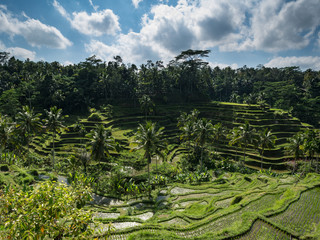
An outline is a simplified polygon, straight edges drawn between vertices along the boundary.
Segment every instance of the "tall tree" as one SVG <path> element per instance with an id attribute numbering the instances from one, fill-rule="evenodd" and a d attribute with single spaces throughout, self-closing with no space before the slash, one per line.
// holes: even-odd
<path id="1" fill-rule="evenodd" d="M 150 97 L 151 96 L 145 95 L 143 95 L 139 100 L 140 105 L 141 109 L 144 113 L 145 114 L 145 118 L 147 119 L 147 115 L 148 115 L 153 112 L 155 104 L 153 102 Z"/>
<path id="2" fill-rule="evenodd" d="M 22 107 L 22 111 L 19 112 L 17 118 L 17 128 L 20 132 L 25 140 L 26 140 L 28 152 L 29 152 L 29 145 L 30 141 L 35 133 L 39 132 L 42 128 L 42 126 L 40 118 L 41 114 L 39 113 L 34 113 L 34 110 L 27 105 Z"/>
<path id="3" fill-rule="evenodd" d="M 147 121 L 145 125 L 139 124 L 139 126 L 135 135 L 135 143 L 138 145 L 136 149 L 142 149 L 145 151 L 144 156 L 147 160 L 148 172 L 148 174 L 149 196 L 151 196 L 150 175 L 150 165 L 152 157 L 152 156 L 156 155 L 158 156 L 162 156 L 161 150 L 165 149 L 165 143 L 162 139 L 164 127 L 160 127 L 158 130 L 155 123 L 150 122 L 152 121 Z"/>
<path id="4" fill-rule="evenodd" d="M 194 139 L 195 134 L 195 130 L 196 122 L 198 121 L 198 117 L 200 113 L 197 109 L 193 109 L 190 114 L 184 113 L 186 112 L 181 113 L 177 120 L 178 120 L 177 127 L 178 125 L 180 132 L 181 130 L 180 139 L 181 140 L 186 143 L 188 148 L 189 152 L 191 151 L 191 143 Z"/>
<path id="5" fill-rule="evenodd" d="M 64 117 L 62 114 L 62 109 L 59 109 L 55 106 L 54 106 L 50 108 L 50 111 L 46 110 L 45 110 L 47 117 L 47 119 L 45 119 L 45 124 L 48 131 L 51 131 L 52 135 L 52 160 L 53 170 L 55 166 L 55 140 L 56 134 L 61 132 L 65 127 L 63 124 L 63 121 Z"/>
<path id="6" fill-rule="evenodd" d="M 9 120 L 4 116 L 0 116 L 0 140 L 1 148 L 5 153 L 5 161 L 6 163 L 6 158 L 7 154 L 6 149 L 7 151 L 8 143 L 10 142 L 14 129 L 14 124 L 9 122 Z"/>
<path id="7" fill-rule="evenodd" d="M 313 160 L 314 156 L 317 151 L 318 145 L 317 132 L 315 129 L 311 129 L 307 128 L 303 134 L 303 144 L 302 148 L 305 153 L 306 159 L 308 155 L 310 159 L 310 164 L 312 165 Z"/>
<path id="8" fill-rule="evenodd" d="M 276 136 L 272 134 L 271 130 L 267 129 L 269 128 L 262 129 L 264 130 L 259 131 L 257 136 L 258 138 L 258 143 L 259 151 L 261 158 L 261 170 L 263 166 L 263 155 L 265 148 L 271 149 L 275 144 Z"/>
<path id="9" fill-rule="evenodd" d="M 112 136 L 110 131 L 106 130 L 102 124 L 98 124 L 100 125 L 96 125 L 96 128 L 86 135 L 90 140 L 90 142 L 88 143 L 91 147 L 91 155 L 92 159 L 98 162 L 99 162 L 105 158 L 110 156 L 110 154 L 109 150 L 115 149 L 114 144 L 114 139 Z"/>
<path id="10" fill-rule="evenodd" d="M 202 172 L 203 166 L 203 154 L 206 147 L 206 143 L 210 141 L 212 139 L 213 135 L 213 126 L 210 120 L 204 118 L 199 120 L 195 123 L 195 131 L 194 133 L 196 145 L 198 148 L 199 146 L 201 150 L 200 163 L 200 169 Z"/>
<path id="11" fill-rule="evenodd" d="M 213 128 L 214 140 L 218 142 L 219 141 L 223 141 L 223 144 L 226 137 L 227 133 L 227 132 L 226 128 L 223 126 L 221 122 L 218 123 L 213 126 Z"/>
<path id="12" fill-rule="evenodd" d="M 240 133 L 240 129 L 238 127 L 234 127 L 231 131 L 227 136 L 228 140 L 229 138 L 229 143 L 227 143 L 231 146 L 236 145 L 240 146 L 241 144 L 239 137 Z M 238 158 L 238 147 L 236 147 L 236 155 Z"/>
<path id="13" fill-rule="evenodd" d="M 239 141 L 241 143 L 243 150 L 244 157 L 243 161 L 245 162 L 246 150 L 249 144 L 254 142 L 253 141 L 255 136 L 255 129 L 253 129 L 250 125 L 248 121 L 246 121 L 245 124 L 241 125 L 239 128 L 239 132 L 238 139 L 235 141 Z"/>
<path id="14" fill-rule="evenodd" d="M 289 143 L 286 147 L 286 150 L 289 154 L 293 154 L 294 158 L 294 170 L 292 171 L 295 171 L 296 163 L 299 157 L 302 156 L 303 136 L 303 134 L 299 132 L 292 136 L 294 137 L 288 138 Z"/>

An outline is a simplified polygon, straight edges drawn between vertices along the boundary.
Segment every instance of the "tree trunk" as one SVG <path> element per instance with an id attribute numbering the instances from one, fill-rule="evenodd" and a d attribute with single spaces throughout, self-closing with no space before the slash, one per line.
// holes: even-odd
<path id="1" fill-rule="evenodd" d="M 53 171 L 55 168 L 55 148 L 54 143 L 55 145 L 54 141 L 55 137 L 55 131 L 53 132 L 52 141 L 52 157 Z"/>
<path id="2" fill-rule="evenodd" d="M 261 171 L 263 167 L 263 153 L 264 151 L 262 149 L 261 156 Z"/>
<path id="3" fill-rule="evenodd" d="M 245 161 L 246 152 L 246 149 L 247 145 L 245 145 L 244 150 L 244 154 L 243 165 Z"/>
<path id="4" fill-rule="evenodd" d="M 200 167 L 200 172 L 202 172 L 203 168 L 203 148 L 201 148 L 201 154 Z"/>
<path id="5" fill-rule="evenodd" d="M 151 192 L 150 177 L 150 166 L 151 158 L 152 157 L 148 156 L 148 184 L 149 188 L 148 186 L 149 190 L 149 198 L 151 198 Z"/>
<path id="6" fill-rule="evenodd" d="M 6 149 L 6 145 L 5 143 L 4 147 L 5 161 L 6 164 L 7 162 L 6 163 L 7 158 L 7 153 Z"/>

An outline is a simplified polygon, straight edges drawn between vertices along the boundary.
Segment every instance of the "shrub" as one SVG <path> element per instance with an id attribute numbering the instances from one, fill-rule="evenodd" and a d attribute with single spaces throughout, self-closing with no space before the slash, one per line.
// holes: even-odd
<path id="1" fill-rule="evenodd" d="M 6 188 L 0 192 L 0 224 L 3 228 L 0 228 L 1 237 L 5 239 L 70 239 L 88 239 L 93 233 L 93 229 L 89 223 L 93 221 L 90 213 L 82 210 L 78 207 L 84 206 L 77 203 L 91 200 L 89 191 L 90 189 L 80 184 L 80 188 L 71 187 L 61 184 L 47 181 L 40 184 L 36 187 L 25 188 L 21 190 L 11 187 Z"/>
<path id="2" fill-rule="evenodd" d="M 33 183 L 34 179 L 32 176 L 28 175 L 29 176 L 23 177 L 20 181 L 20 183 L 23 185 L 31 185 L 29 184 Z"/>

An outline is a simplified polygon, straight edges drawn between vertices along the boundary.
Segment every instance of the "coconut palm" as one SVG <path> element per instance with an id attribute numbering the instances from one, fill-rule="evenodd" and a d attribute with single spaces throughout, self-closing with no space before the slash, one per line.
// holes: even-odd
<path id="1" fill-rule="evenodd" d="M 201 149 L 200 166 L 201 172 L 203 168 L 203 151 L 204 153 L 206 143 L 210 141 L 212 139 L 213 133 L 213 126 L 210 120 L 204 118 L 199 120 L 195 123 L 194 140 L 195 138 L 196 147 L 200 147 Z"/>
<path id="2" fill-rule="evenodd" d="M 86 135 L 90 140 L 91 141 L 87 144 L 91 146 L 91 155 L 92 159 L 98 162 L 99 162 L 103 159 L 110 156 L 110 154 L 109 150 L 114 149 L 115 149 L 114 145 L 114 139 L 111 134 L 110 131 L 106 130 L 102 124 L 98 124 L 100 125 L 96 125 L 96 128 Z"/>
<path id="3" fill-rule="evenodd" d="M 228 140 L 229 138 L 229 143 L 227 143 L 231 146 L 236 145 L 240 146 L 241 144 L 239 140 L 240 129 L 238 127 L 234 127 L 231 132 L 227 135 Z M 236 147 L 236 156 L 238 156 L 238 147 Z"/>
<path id="4" fill-rule="evenodd" d="M 286 147 L 286 151 L 290 154 L 293 154 L 294 156 L 294 171 L 295 169 L 297 159 L 302 155 L 302 154 L 303 138 L 303 134 L 299 132 L 298 133 L 293 136 L 294 137 L 288 138 L 289 143 Z"/>
<path id="5" fill-rule="evenodd" d="M 313 160 L 313 158 L 317 150 L 318 146 L 317 138 L 317 134 L 315 130 L 313 129 L 306 129 L 306 130 L 303 134 L 304 137 L 303 150 L 306 154 L 307 157 L 307 154 L 310 158 L 310 164 L 312 164 Z"/>
<path id="6" fill-rule="evenodd" d="M 225 139 L 227 130 L 226 129 L 220 122 L 216 124 L 213 127 L 214 140 L 216 141 L 220 141 Z"/>
<path id="7" fill-rule="evenodd" d="M 85 175 L 87 175 L 87 170 L 89 163 L 90 165 L 91 158 L 90 154 L 85 150 L 87 149 L 82 149 L 76 152 L 76 156 L 77 156 L 81 164 L 83 165 L 84 169 Z"/>
<path id="8" fill-rule="evenodd" d="M 177 119 L 178 121 L 177 126 L 180 128 L 184 126 L 184 125 L 188 123 L 192 123 L 192 124 L 196 122 L 197 120 L 198 122 L 198 117 L 200 113 L 197 109 L 195 109 L 191 111 L 190 114 L 188 114 L 185 112 L 181 113 L 179 117 Z"/>
<path id="9" fill-rule="evenodd" d="M 51 131 L 52 135 L 52 163 L 54 169 L 55 163 L 55 140 L 56 134 L 61 132 L 65 127 L 63 124 L 63 121 L 64 117 L 62 114 L 62 109 L 59 109 L 55 106 L 54 106 L 50 108 L 50 111 L 46 110 L 45 110 L 47 117 L 47 119 L 45 119 L 45 125 L 47 129 L 47 131 Z"/>
<path id="10" fill-rule="evenodd" d="M 181 132 L 180 139 L 181 140 L 186 143 L 187 143 L 187 146 L 190 153 L 191 149 L 191 143 L 194 139 L 194 135 L 196 123 L 198 120 L 198 116 L 200 113 L 197 109 L 193 109 L 190 114 L 184 113 L 186 112 L 181 113 L 177 120 L 178 120 L 177 126 L 178 126 Z"/>
<path id="11" fill-rule="evenodd" d="M 85 126 L 79 121 L 74 125 L 73 129 L 77 134 L 78 132 L 78 134 L 80 138 L 80 145 L 82 145 L 83 139 L 87 133 Z"/>
<path id="12" fill-rule="evenodd" d="M 7 154 L 6 151 L 8 144 L 10 141 L 14 130 L 14 126 L 12 122 L 11 124 L 6 117 L 1 117 L 0 115 L 0 140 L 1 148 L 4 150 L 5 154 L 5 161 L 6 163 L 6 158 Z"/>
<path id="13" fill-rule="evenodd" d="M 147 119 L 147 115 L 151 113 L 154 109 L 155 104 L 153 102 L 150 97 L 151 96 L 145 95 L 143 95 L 139 100 L 140 105 L 141 109 L 145 114 L 145 118 Z"/>
<path id="14" fill-rule="evenodd" d="M 193 122 L 189 121 L 185 123 L 184 126 L 180 127 L 181 134 L 180 135 L 180 140 L 186 143 L 189 153 L 191 150 L 191 143 L 193 139 L 194 135 L 194 130 L 195 130 L 194 126 L 195 126 Z"/>
<path id="15" fill-rule="evenodd" d="M 259 151 L 261 158 L 261 170 L 263 166 L 263 155 L 265 148 L 271 149 L 275 144 L 276 136 L 272 134 L 271 130 L 270 130 L 267 128 L 264 129 L 258 132 L 258 143 Z"/>
<path id="16" fill-rule="evenodd" d="M 241 143 L 243 150 L 244 160 L 242 161 L 245 161 L 246 151 L 247 148 L 250 143 L 254 143 L 253 142 L 255 135 L 255 129 L 253 129 L 250 125 L 248 121 L 246 121 L 245 124 L 241 125 L 239 128 L 239 132 L 238 139 L 235 141 L 239 141 L 239 143 Z"/>
<path id="17" fill-rule="evenodd" d="M 152 123 L 151 121 L 147 121 L 145 125 L 139 124 L 139 126 L 135 135 L 135 143 L 138 145 L 136 149 L 142 149 L 145 151 L 144 156 L 147 160 L 148 170 L 148 178 L 149 192 L 149 196 L 151 195 L 150 178 L 150 165 L 152 156 L 156 155 L 158 156 L 162 156 L 161 150 L 165 149 L 165 143 L 162 139 L 163 133 L 164 128 L 162 127 L 158 129 L 157 130 L 156 123 Z"/>
<path id="18" fill-rule="evenodd" d="M 42 126 L 40 118 L 41 114 L 39 112 L 38 114 L 34 113 L 34 112 L 33 108 L 29 108 L 29 106 L 22 106 L 22 111 L 18 113 L 17 118 L 17 130 L 21 133 L 22 137 L 26 140 L 28 152 L 29 152 L 29 144 L 31 139 L 35 133 L 39 132 L 42 128 Z"/>

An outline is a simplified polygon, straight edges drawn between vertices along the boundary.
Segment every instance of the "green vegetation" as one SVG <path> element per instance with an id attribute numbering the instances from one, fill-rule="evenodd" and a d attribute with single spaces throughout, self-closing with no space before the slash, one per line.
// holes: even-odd
<path id="1" fill-rule="evenodd" d="M 310 124 L 318 125 L 319 118 L 318 103 L 319 73 L 311 71 L 302 72 L 295 68 L 273 69 L 212 69 L 201 58 L 206 57 L 210 52 L 189 50 L 181 53 L 166 68 L 161 62 L 144 64 L 139 69 L 134 65 L 124 65 L 120 57 L 115 58 L 115 62 L 103 63 L 94 56 L 77 65 L 63 67 L 59 63 L 22 62 L 13 58 L 0 60 L 0 77 L 0 235 L 6 238 L 35 239 L 107 238 L 112 239 L 278 239 L 318 239 L 320 230 L 319 172 L 320 132 Z M 303 124 L 297 116 L 308 122 Z M 223 103 L 219 100 L 236 101 Z M 24 78 L 25 73 L 33 77 Z"/>
<path id="2" fill-rule="evenodd" d="M 35 187 L 26 187 L 21 190 L 13 187 L 7 187 L 2 191 L 0 191 L 0 227 L 1 237 L 5 239 L 43 239 L 48 238 L 55 239 L 70 238 L 75 237 L 78 239 L 87 239 L 87 237 L 92 235 L 94 231 L 90 225 L 92 221 L 90 213 L 80 209 L 83 205 L 90 197 L 88 189 L 78 181 L 76 186 L 72 188 L 62 184 L 47 181 L 39 184 Z"/>

